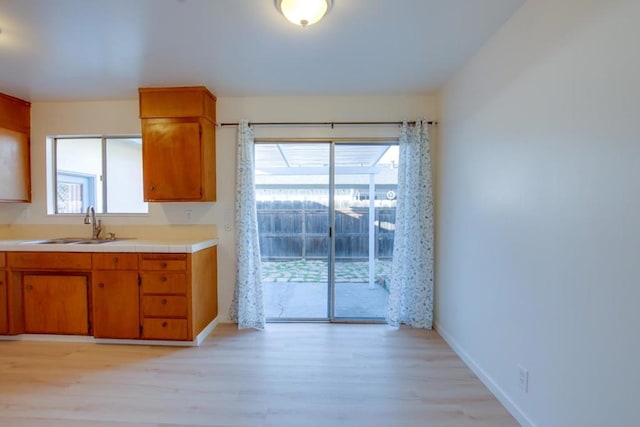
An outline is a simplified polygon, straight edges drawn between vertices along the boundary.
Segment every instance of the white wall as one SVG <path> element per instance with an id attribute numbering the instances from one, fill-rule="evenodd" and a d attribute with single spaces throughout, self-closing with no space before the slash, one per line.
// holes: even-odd
<path id="1" fill-rule="evenodd" d="M 640 192 L 640 3 L 636 0 L 529 0 L 442 91 L 438 188 L 437 239 L 437 323 L 440 331 L 522 421 L 543 427 L 638 426 L 638 399 L 640 344 Z M 530 370 L 528 395 L 518 389 L 518 363 Z"/>
<path id="2" fill-rule="evenodd" d="M 0 204 L 0 233 L 2 224 L 9 224 L 15 229 L 44 229 L 33 224 L 44 225 L 45 232 L 61 233 L 64 225 L 82 224 L 83 215 L 60 217 L 46 215 L 46 137 L 54 135 L 141 134 L 137 99 L 121 101 L 48 103 L 32 103 L 31 152 L 33 204 Z M 184 210 L 192 210 L 193 225 L 211 229 L 219 238 L 219 297 L 221 320 L 226 319 L 233 292 L 236 262 L 233 223 L 235 196 L 235 153 L 236 127 L 225 127 L 217 129 L 217 172 L 218 200 L 214 203 L 150 203 L 148 215 L 99 215 L 106 230 L 122 231 L 128 235 L 135 232 L 135 226 L 149 226 L 155 232 L 173 235 L 192 232 L 190 226 L 174 227 L 164 230 L 156 227 L 186 224 Z M 411 96 L 399 96 L 373 97 L 269 97 L 219 98 L 217 104 L 218 122 L 236 122 L 243 118 L 258 122 L 271 121 L 394 121 L 424 117 L 435 120 L 436 102 L 435 97 Z M 327 127 L 296 128 L 290 127 L 256 128 L 256 137 L 398 137 L 398 126 L 384 127 L 343 127 L 332 130 Z M 229 231 L 226 227 L 227 223 L 232 226 Z"/>

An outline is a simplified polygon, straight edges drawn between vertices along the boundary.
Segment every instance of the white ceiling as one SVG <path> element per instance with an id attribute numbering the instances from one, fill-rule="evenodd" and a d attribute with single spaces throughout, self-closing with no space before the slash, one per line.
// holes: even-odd
<path id="1" fill-rule="evenodd" d="M 205 85 L 218 96 L 325 95 L 419 95 L 432 93 L 445 83 L 522 4 L 525 0 L 337 0 L 329 14 L 317 24 L 304 28 L 289 23 L 274 9 L 273 0 L 0 0 L 0 91 L 32 101 L 115 99 L 136 98 L 138 86 Z"/>

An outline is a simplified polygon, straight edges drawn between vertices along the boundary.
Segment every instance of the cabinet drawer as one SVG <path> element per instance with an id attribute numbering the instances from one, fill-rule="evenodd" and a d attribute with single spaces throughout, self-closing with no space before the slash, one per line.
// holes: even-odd
<path id="1" fill-rule="evenodd" d="M 143 298 L 143 316 L 156 317 L 174 317 L 187 316 L 187 299 L 183 296 L 145 296 Z"/>
<path id="2" fill-rule="evenodd" d="M 103 253 L 101 254 L 93 254 L 92 256 L 93 268 L 97 270 L 138 270 L 138 258 L 137 254 L 109 253 Z"/>
<path id="3" fill-rule="evenodd" d="M 143 339 L 157 339 L 161 340 L 165 339 L 170 340 L 187 340 L 188 336 L 187 319 L 143 319 Z"/>
<path id="4" fill-rule="evenodd" d="M 8 254 L 8 266 L 13 269 L 37 269 L 41 270 L 54 269 L 64 269 L 65 271 L 74 270 L 91 270 L 91 253 L 72 253 L 50 252 L 12 252 Z"/>
<path id="5" fill-rule="evenodd" d="M 143 294 L 186 294 L 187 290 L 187 279 L 186 274 L 172 273 L 165 273 L 160 272 L 156 273 L 144 273 L 141 275 L 142 279 L 142 290 Z"/>
<path id="6" fill-rule="evenodd" d="M 4 252 L 0 252 L 0 268 L 5 268 L 6 264 L 5 259 L 5 254 Z"/>
<path id="7" fill-rule="evenodd" d="M 174 255 L 143 255 L 141 258 L 141 269 L 147 271 L 173 271 L 186 270 L 187 266 L 187 258 L 186 254 L 178 254 Z"/>

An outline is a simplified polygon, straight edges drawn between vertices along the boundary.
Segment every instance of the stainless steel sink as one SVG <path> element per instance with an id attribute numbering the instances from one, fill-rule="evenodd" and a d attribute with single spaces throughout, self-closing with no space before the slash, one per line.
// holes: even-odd
<path id="1" fill-rule="evenodd" d="M 39 240 L 23 242 L 22 244 L 67 244 L 76 243 L 87 239 L 85 238 L 77 238 L 65 237 L 63 238 L 59 238 Z"/>
<path id="2" fill-rule="evenodd" d="M 112 242 L 117 241 L 123 239 L 87 239 L 85 240 L 80 241 L 76 242 L 73 242 L 73 244 L 100 244 Z"/>

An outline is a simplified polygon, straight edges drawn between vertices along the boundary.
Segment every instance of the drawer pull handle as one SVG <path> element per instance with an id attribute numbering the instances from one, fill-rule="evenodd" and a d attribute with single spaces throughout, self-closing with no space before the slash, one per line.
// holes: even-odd
<path id="1" fill-rule="evenodd" d="M 31 291 L 33 289 L 32 285 L 26 285 L 25 288 L 27 291 Z"/>
<path id="2" fill-rule="evenodd" d="M 165 282 L 167 281 L 167 277 L 166 276 L 162 276 L 161 278 L 161 282 Z"/>
<path id="3" fill-rule="evenodd" d="M 167 300 L 166 299 L 162 299 L 161 302 L 162 305 L 166 305 L 167 304 Z"/>
<path id="4" fill-rule="evenodd" d="M 160 325 L 164 328 L 166 328 L 168 325 L 169 324 L 165 321 Z"/>
<path id="5" fill-rule="evenodd" d="M 99 289 L 100 288 L 104 288 L 104 282 L 103 284 L 102 282 L 98 284 Z"/>
<path id="6" fill-rule="evenodd" d="M 161 268 L 167 268 L 167 264 L 166 262 L 162 262 L 160 265 Z"/>

